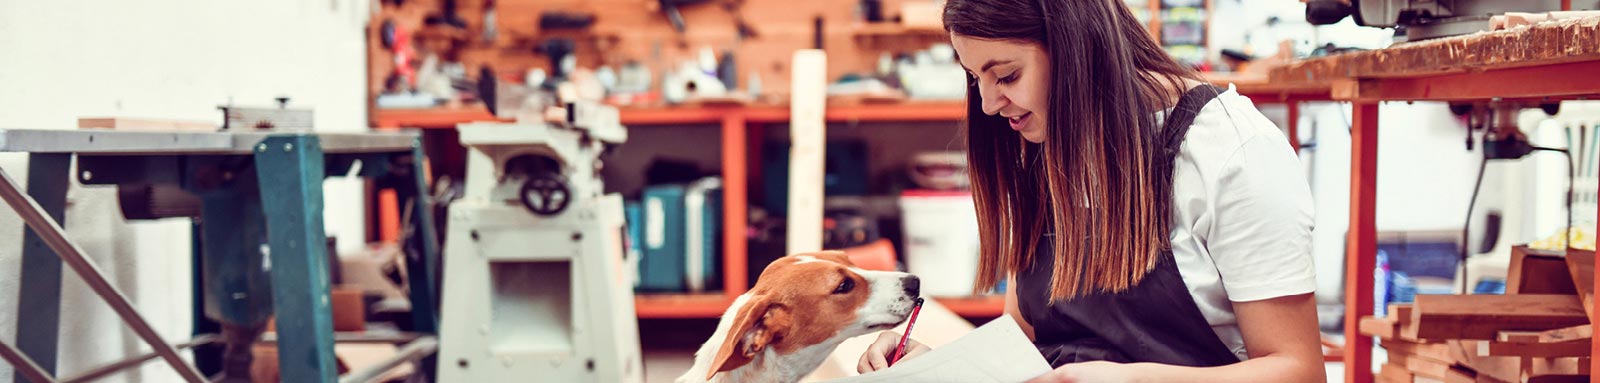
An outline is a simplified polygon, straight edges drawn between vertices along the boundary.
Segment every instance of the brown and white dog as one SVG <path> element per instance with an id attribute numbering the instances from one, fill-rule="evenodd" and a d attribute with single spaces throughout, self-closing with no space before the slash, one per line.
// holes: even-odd
<path id="1" fill-rule="evenodd" d="M 713 336 L 696 352 L 694 367 L 677 379 L 676 383 L 789 383 L 797 381 L 817 368 L 840 343 L 849 338 L 895 327 L 906 320 L 919 293 L 919 279 L 907 273 L 863 270 L 854 266 L 842 252 L 830 251 L 788 256 L 773 262 L 762 272 L 753 288 L 736 299 L 722 317 Z"/>

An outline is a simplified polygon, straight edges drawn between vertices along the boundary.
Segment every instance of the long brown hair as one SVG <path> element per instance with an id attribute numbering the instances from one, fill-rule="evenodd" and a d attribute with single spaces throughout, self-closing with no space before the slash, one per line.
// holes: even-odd
<path id="1" fill-rule="evenodd" d="M 1032 267 L 1038 242 L 1047 233 L 1054 233 L 1051 301 L 1097 292 L 1121 292 L 1135 285 L 1154 268 L 1161 252 L 1170 248 L 1169 227 L 1172 201 L 1170 163 L 1157 138 L 1160 127 L 1153 114 L 1175 101 L 1185 79 L 1198 79 L 1193 71 L 1168 57 L 1120 0 L 947 0 L 942 19 L 947 32 L 974 38 L 1008 40 L 1038 44 L 1047 55 L 1050 70 L 1046 140 L 1038 145 L 1027 142 L 1001 117 L 984 114 L 975 79 L 969 77 L 967 131 L 970 174 L 980 229 L 981 255 L 975 290 L 995 288 L 1001 273 L 1016 273 Z"/>

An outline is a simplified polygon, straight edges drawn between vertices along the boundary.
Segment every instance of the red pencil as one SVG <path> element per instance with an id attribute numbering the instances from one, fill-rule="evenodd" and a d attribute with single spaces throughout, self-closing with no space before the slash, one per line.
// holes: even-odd
<path id="1" fill-rule="evenodd" d="M 923 298 L 917 298 L 914 305 L 913 311 L 908 321 L 907 327 L 894 353 L 888 362 L 891 366 L 904 356 L 905 347 L 918 316 L 920 309 L 923 304 Z"/>

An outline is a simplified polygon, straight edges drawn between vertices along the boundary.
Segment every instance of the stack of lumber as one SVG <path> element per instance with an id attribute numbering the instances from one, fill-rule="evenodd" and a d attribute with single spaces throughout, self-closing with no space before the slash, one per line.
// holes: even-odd
<path id="1" fill-rule="evenodd" d="M 1594 252 L 1572 250 L 1570 254 L 1544 253 L 1520 248 L 1515 249 L 1508 275 L 1506 295 L 1419 295 L 1413 304 L 1391 304 L 1386 317 L 1365 317 L 1358 323 L 1361 334 L 1379 338 L 1379 344 L 1387 351 L 1388 361 L 1378 371 L 1378 382 L 1494 382 L 1588 382 L 1592 332 L 1589 310 L 1592 297 Z"/>

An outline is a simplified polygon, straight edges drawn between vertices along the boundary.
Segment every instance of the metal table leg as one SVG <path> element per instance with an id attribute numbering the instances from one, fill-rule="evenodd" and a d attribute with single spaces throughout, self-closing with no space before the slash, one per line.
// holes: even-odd
<path id="1" fill-rule="evenodd" d="M 324 233 L 322 188 L 325 167 L 319 139 L 312 136 L 271 136 L 261 141 L 254 156 L 269 236 L 273 297 L 279 334 L 293 334 L 281 338 L 278 344 L 281 377 L 284 382 L 335 382 L 337 377 L 327 270 L 326 238 Z"/>
<path id="2" fill-rule="evenodd" d="M 404 235 L 406 254 L 411 257 L 407 260 L 407 270 L 414 331 L 432 335 L 438 335 L 438 287 L 440 252 L 433 213 L 433 205 L 423 166 L 426 162 L 419 137 L 414 145 L 409 166 L 399 173 L 408 177 L 395 183 L 397 199 L 403 203 L 409 202 L 410 218 Z M 436 355 L 427 355 L 420 365 L 419 374 L 434 379 L 436 371 Z"/>
<path id="3" fill-rule="evenodd" d="M 23 242 L 20 279 L 18 318 L 16 337 L 17 348 L 46 372 L 56 371 L 60 309 L 61 260 L 32 228 L 26 228 Z M 47 215 L 64 225 L 64 211 L 72 154 L 30 154 L 27 189 Z M 20 383 L 33 381 L 19 368 L 15 375 L 15 381 Z"/>
<path id="4" fill-rule="evenodd" d="M 4 171 L 0 169 L 0 196 L 23 220 L 28 226 L 36 231 L 44 242 L 98 295 L 105 300 L 126 324 L 189 383 L 201 383 L 206 381 L 193 367 L 185 364 L 172 345 L 164 341 L 133 307 L 130 301 L 105 279 L 97 266 L 85 256 L 80 248 L 65 237 L 63 229 L 52 218 L 47 215 L 36 201 L 21 192 L 15 183 Z"/>
<path id="5" fill-rule="evenodd" d="M 49 373 L 29 358 L 21 354 L 21 352 L 10 345 L 0 341 L 0 360 L 4 360 L 14 368 L 18 377 L 17 381 L 30 381 L 36 383 L 56 383 L 57 381 L 52 378 Z"/>

